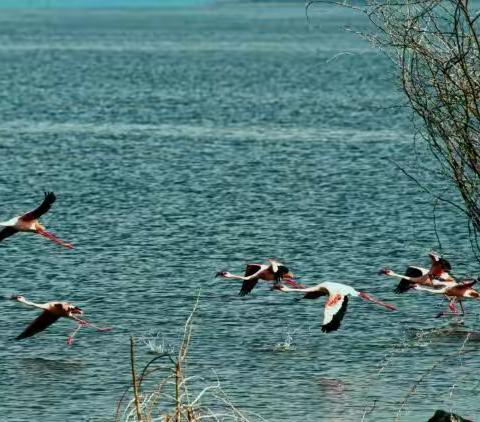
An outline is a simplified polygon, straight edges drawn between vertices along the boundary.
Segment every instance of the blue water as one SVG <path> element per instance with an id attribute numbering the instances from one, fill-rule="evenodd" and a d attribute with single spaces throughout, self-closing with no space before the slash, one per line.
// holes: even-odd
<path id="1" fill-rule="evenodd" d="M 1 334 L 0 419 L 11 421 L 109 421 L 130 378 L 129 337 L 154 333 L 175 344 L 199 290 L 201 295 L 189 357 L 189 373 L 221 380 L 223 390 L 240 409 L 272 421 L 359 421 L 368 409 L 367 421 L 393 421 L 412 384 L 440 358 L 461 348 L 467 332 L 478 327 L 478 304 L 468 302 L 465 326 L 455 330 L 433 317 L 444 304 L 440 298 L 414 293 L 397 297 L 393 292 L 393 282 L 376 274 L 386 264 L 401 272 L 407 264 L 427 265 L 426 252 L 433 248 L 446 253 L 458 275 L 477 274 L 479 269 L 472 256 L 465 219 L 454 210 L 442 204 L 437 207 L 436 220 L 441 246 L 434 232 L 432 199 L 394 165 L 392 159 L 416 171 L 419 165 L 434 166 L 418 143 L 419 161 L 415 160 L 410 115 L 401 105 L 389 61 L 343 27 L 367 25 L 361 17 L 339 9 L 313 10 L 311 27 L 306 24 L 302 5 L 245 4 L 181 10 L 3 11 L 0 17 L 0 170 L 1 220 L 35 207 L 46 190 L 54 190 L 59 198 L 43 221 L 48 228 L 77 247 L 71 252 L 38 237 L 18 235 L 1 243 L 2 297 L 20 292 L 36 302 L 65 299 L 82 307 L 91 321 L 115 326 L 111 334 L 82 330 L 71 348 L 64 343 L 72 324 L 61 320 L 42 334 L 21 342 L 13 341 L 36 313 L 10 301 L 2 301 Z M 244 264 L 270 257 L 281 259 L 307 284 L 328 280 L 344 282 L 396 304 L 400 311 L 392 313 L 352 298 L 340 331 L 326 335 L 320 332 L 324 300 L 296 303 L 291 295 L 272 292 L 262 284 L 250 296 L 240 299 L 238 282 L 213 278 L 216 270 L 242 271 Z M 473 418 L 478 415 L 478 334 L 465 343 L 465 356 L 450 359 L 432 370 L 409 398 L 400 421 L 425 421 L 439 407 Z M 425 181 L 440 192 L 448 185 L 428 171 Z M 138 345 L 138 366 L 151 358 L 146 347 Z M 289 351 L 277 350 L 290 334 L 295 345 Z"/>
<path id="2" fill-rule="evenodd" d="M 115 8 L 173 8 L 199 6 L 204 6 L 214 3 L 209 0 L 66 0 L 0 0 L 0 9 L 6 8 L 7 9 L 70 9 Z"/>

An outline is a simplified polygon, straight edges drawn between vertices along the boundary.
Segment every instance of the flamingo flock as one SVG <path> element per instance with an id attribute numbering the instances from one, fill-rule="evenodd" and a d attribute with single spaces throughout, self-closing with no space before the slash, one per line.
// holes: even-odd
<path id="1" fill-rule="evenodd" d="M 251 263 L 247 264 L 243 276 L 224 271 L 217 272 L 214 276 L 243 281 L 239 295 L 244 296 L 250 294 L 260 280 L 271 284 L 274 291 L 302 293 L 302 297 L 296 299 L 316 299 L 326 296 L 323 320 L 321 327 L 322 332 L 329 333 L 339 329 L 347 310 L 349 297 L 358 297 L 392 311 L 396 310 L 395 306 L 379 300 L 365 292 L 359 291 L 345 284 L 336 282 L 323 282 L 308 288 L 297 281 L 287 266 L 275 259 L 269 258 L 265 264 Z M 478 279 L 469 279 L 459 280 L 451 275 L 451 265 L 447 260 L 434 252 L 429 252 L 431 264 L 429 269 L 416 266 L 408 266 L 404 274 L 399 274 L 388 268 L 381 268 L 379 274 L 401 280 L 393 292 L 401 294 L 411 291 L 416 291 L 444 296 L 448 301 L 448 309 L 454 315 L 458 314 L 455 304 L 459 304 L 464 315 L 463 299 L 480 299 L 480 293 L 473 288 Z M 31 337 L 43 331 L 62 317 L 71 320 L 78 325 L 67 338 L 67 344 L 71 346 L 74 336 L 81 327 L 90 327 L 100 332 L 111 331 L 110 327 L 99 327 L 81 318 L 84 310 L 67 302 L 57 301 L 40 304 L 30 301 L 20 295 L 12 295 L 11 300 L 42 310 L 40 315 L 30 323 L 16 339 L 19 340 Z M 73 249 L 73 245 L 60 239 L 37 221 L 49 211 L 56 199 L 54 192 L 45 192 L 43 202 L 36 208 L 29 212 L 0 223 L 0 242 L 19 232 L 24 232 L 38 234 L 68 249 Z M 436 317 L 446 315 L 449 311 L 442 311 Z"/>
<path id="2" fill-rule="evenodd" d="M 75 321 L 77 325 L 75 329 L 67 338 L 67 344 L 72 345 L 75 334 L 83 327 L 91 327 L 98 331 L 111 331 L 110 327 L 101 328 L 79 317 L 83 315 L 83 311 L 78 307 L 67 302 L 50 302 L 42 304 L 38 304 L 28 300 L 23 295 L 12 295 L 10 299 L 28 306 L 43 310 L 42 313 L 27 326 L 27 327 L 15 340 L 19 340 L 31 337 L 47 328 L 62 317 Z M 56 195 L 52 192 L 45 192 L 43 201 L 38 207 L 26 213 L 3 222 L 0 222 L 0 227 L 4 227 L 0 230 L 0 242 L 13 235 L 19 232 L 38 234 L 68 249 L 74 249 L 73 245 L 60 239 L 52 233 L 46 230 L 44 226 L 39 223 L 38 219 L 49 211 L 52 205 L 56 200 Z"/>
<path id="3" fill-rule="evenodd" d="M 443 295 L 448 301 L 448 309 L 454 315 L 458 314 L 456 303 L 459 303 L 462 311 L 461 316 L 465 314 L 462 301 L 468 298 L 476 299 L 480 298 L 480 293 L 472 287 L 477 283 L 478 279 L 457 279 L 450 274 L 451 266 L 449 262 L 434 252 L 430 252 L 431 266 L 428 270 L 421 267 L 411 266 L 407 267 L 404 275 L 397 274 L 392 270 L 388 268 L 384 268 L 380 269 L 379 274 L 400 279 L 400 282 L 393 292 L 401 294 L 412 289 L 425 292 L 432 294 Z M 436 316 L 437 318 L 447 314 L 449 311 L 441 311 Z"/>
<path id="4" fill-rule="evenodd" d="M 215 276 L 243 281 L 239 295 L 244 296 L 250 293 L 260 280 L 273 282 L 272 290 L 287 292 L 303 293 L 303 299 L 317 299 L 326 295 L 323 322 L 320 329 L 326 333 L 338 330 L 346 313 L 348 304 L 348 297 L 359 297 L 393 311 L 397 310 L 395 306 L 381 301 L 364 292 L 356 290 L 346 284 L 335 282 L 323 282 L 311 287 L 305 287 L 297 282 L 287 267 L 276 260 L 268 259 L 268 264 L 247 264 L 244 275 L 236 275 L 226 271 L 217 272 Z M 377 273 L 401 280 L 393 292 L 400 294 L 411 290 L 430 293 L 444 296 L 448 301 L 448 309 L 454 315 L 465 315 L 462 301 L 467 298 L 479 299 L 480 295 L 472 286 L 476 283 L 477 279 L 470 279 L 458 280 L 450 274 L 451 266 L 447 260 L 435 252 L 432 251 L 428 253 L 431 263 L 430 269 L 416 266 L 409 266 L 403 275 L 395 272 L 389 268 L 383 268 Z M 458 314 L 456 307 L 456 302 L 460 305 L 462 313 Z M 436 317 L 446 315 L 449 311 L 441 311 Z"/>

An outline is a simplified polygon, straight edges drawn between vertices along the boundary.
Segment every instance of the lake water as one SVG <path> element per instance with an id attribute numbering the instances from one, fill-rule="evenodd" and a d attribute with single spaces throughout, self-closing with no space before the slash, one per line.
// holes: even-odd
<path id="1" fill-rule="evenodd" d="M 389 61 L 344 27 L 365 27 L 364 19 L 347 11 L 330 8 L 312 10 L 312 23 L 308 25 L 302 4 L 226 4 L 195 9 L 2 11 L 0 18 L 0 220 L 6 219 L 36 206 L 46 189 L 56 191 L 58 200 L 43 221 L 49 229 L 76 245 L 76 250 L 65 250 L 39 237 L 20 234 L 1 243 L 2 297 L 20 292 L 33 301 L 67 300 L 83 307 L 89 320 L 115 327 L 109 334 L 82 329 L 71 348 L 64 343 L 72 322 L 60 321 L 42 334 L 20 342 L 12 341 L 35 316 L 36 312 L 4 299 L 0 316 L 1 337 L 0 419 L 11 421 L 112 421 L 117 403 L 130 380 L 129 337 L 152 333 L 175 345 L 198 291 L 202 291 L 190 350 L 189 373 L 215 381 L 217 375 L 229 399 L 248 414 L 258 414 L 268 421 L 361 421 L 394 421 L 403 398 L 409 399 L 399 421 L 426 421 L 436 408 L 450 409 L 472 419 L 480 414 L 478 402 L 478 334 L 468 339 L 462 356 L 435 362 L 461 348 L 468 330 L 478 327 L 479 303 L 467 302 L 465 326 L 441 332 L 450 322 L 432 318 L 446 304 L 439 298 L 415 293 L 399 296 L 393 293 L 394 282 L 377 275 L 378 268 L 388 265 L 402 272 L 407 264 L 428 265 L 426 254 L 431 248 L 444 252 L 460 276 L 479 273 L 471 251 L 464 217 L 440 203 L 435 218 L 441 246 L 435 234 L 432 199 L 394 165 L 393 160 L 414 168 L 430 161 L 416 159 L 409 116 L 395 87 Z M 396 314 L 353 298 L 340 331 L 322 334 L 323 300 L 296 303 L 291 295 L 273 292 L 263 283 L 250 296 L 239 298 L 239 282 L 213 278 L 216 270 L 242 271 L 245 262 L 256 262 L 276 256 L 307 284 L 330 280 L 344 282 L 398 305 Z M 151 358 L 146 347 L 138 345 L 138 366 Z M 283 352 L 277 346 L 292 336 L 294 346 Z M 441 192 L 446 184 L 432 177 L 426 180 Z M 414 394 L 408 392 L 425 373 Z"/>

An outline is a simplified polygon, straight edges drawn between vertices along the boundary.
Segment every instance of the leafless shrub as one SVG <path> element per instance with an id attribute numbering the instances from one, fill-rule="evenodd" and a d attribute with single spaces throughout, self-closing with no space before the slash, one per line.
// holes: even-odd
<path id="1" fill-rule="evenodd" d="M 422 119 L 424 125 L 420 132 L 421 136 L 429 145 L 443 171 L 452 181 L 463 199 L 464 205 L 461 209 L 467 215 L 475 233 L 480 232 L 480 70 L 479 11 L 473 12 L 468 0 L 410 0 L 400 1 L 371 2 L 366 13 L 379 32 L 368 38 L 392 57 L 400 71 L 401 86 L 413 111 Z"/>
<path id="2" fill-rule="evenodd" d="M 399 72 L 401 87 L 414 114 L 420 118 L 423 124 L 417 128 L 418 134 L 429 146 L 439 165 L 437 169 L 452 182 L 463 201 L 454 202 L 440 194 L 436 194 L 437 199 L 445 200 L 468 216 L 474 249 L 478 259 L 480 255 L 480 246 L 476 238 L 480 231 L 480 37 L 480 10 L 473 10 L 474 3 L 464 0 L 369 0 L 365 6 L 356 6 L 350 2 L 320 1 L 307 1 L 307 14 L 311 5 L 317 3 L 328 3 L 350 8 L 364 13 L 373 25 L 375 30 L 362 34 L 391 58 Z"/>

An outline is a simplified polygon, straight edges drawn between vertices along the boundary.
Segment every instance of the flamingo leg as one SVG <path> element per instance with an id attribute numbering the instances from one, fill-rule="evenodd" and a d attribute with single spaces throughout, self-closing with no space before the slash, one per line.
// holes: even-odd
<path id="1" fill-rule="evenodd" d="M 462 311 L 461 316 L 464 316 L 465 314 L 463 305 L 462 301 L 459 301 L 460 306 Z"/>
<path id="2" fill-rule="evenodd" d="M 74 337 L 79 330 L 81 329 L 83 325 L 79 323 L 77 326 L 67 338 L 67 345 L 70 346 L 74 343 L 73 342 Z"/>
<path id="3" fill-rule="evenodd" d="M 451 312 L 451 313 L 455 315 L 458 314 L 457 307 L 456 309 L 455 299 L 453 299 L 449 302 L 448 306 Z"/>
<path id="4" fill-rule="evenodd" d="M 74 316 L 70 317 L 76 321 L 78 325 L 77 326 L 68 337 L 67 340 L 67 345 L 72 345 L 74 337 L 79 330 L 83 327 L 90 327 L 95 329 L 95 330 L 103 332 L 112 330 L 112 328 L 110 327 L 99 327 L 96 325 L 85 320 L 83 320 Z"/>
<path id="5" fill-rule="evenodd" d="M 84 327 L 90 327 L 95 329 L 95 330 L 103 332 L 112 330 L 112 327 L 99 327 L 96 325 L 85 320 L 83 320 L 77 317 L 72 316 L 73 319 L 78 322 L 79 326 Z"/>
<path id="6" fill-rule="evenodd" d="M 73 249 L 73 245 L 62 240 L 52 233 L 42 229 L 37 229 L 37 233 L 54 242 L 69 249 Z"/>
<path id="7" fill-rule="evenodd" d="M 450 310 L 453 314 L 456 310 L 454 305 L 452 305 L 452 299 L 445 295 L 443 297 L 449 302 L 448 305 L 449 310 Z M 448 313 L 448 311 L 441 311 L 434 317 L 437 318 L 442 317 Z M 453 306 L 453 310 L 452 311 L 452 306 Z"/>
<path id="8" fill-rule="evenodd" d="M 364 292 L 359 292 L 359 297 L 360 297 L 364 299 L 391 310 L 396 310 L 396 307 L 392 305 L 382 302 L 377 299 L 376 299 Z"/>

